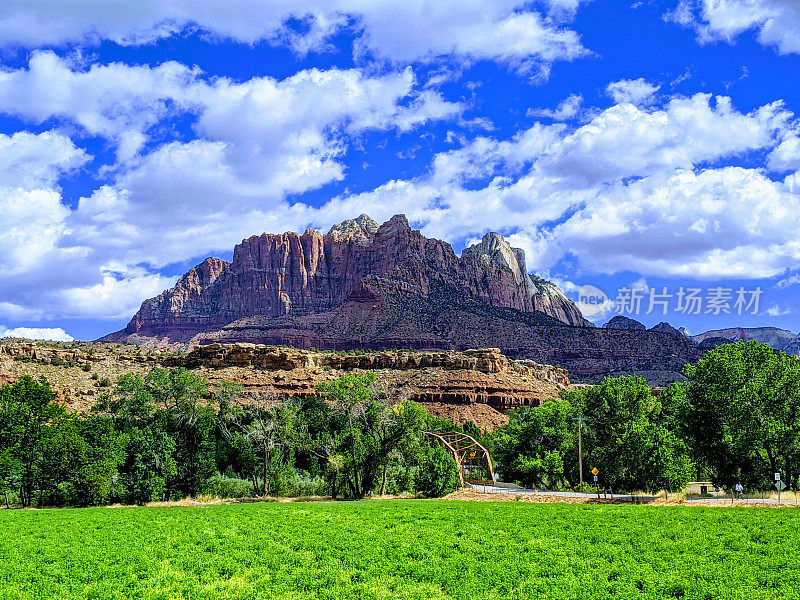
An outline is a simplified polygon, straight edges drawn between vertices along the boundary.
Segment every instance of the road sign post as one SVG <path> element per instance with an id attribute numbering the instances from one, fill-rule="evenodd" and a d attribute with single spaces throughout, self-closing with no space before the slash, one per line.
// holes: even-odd
<path id="1" fill-rule="evenodd" d="M 599 471 L 596 466 L 592 468 L 591 473 L 593 474 L 595 487 L 598 498 L 599 500 L 600 496 L 598 482 L 598 477 Z"/>
<path id="2" fill-rule="evenodd" d="M 778 492 L 778 503 L 780 503 L 781 492 L 786 488 L 786 486 L 784 482 L 779 479 L 776 479 L 776 481 L 775 486 Z"/>

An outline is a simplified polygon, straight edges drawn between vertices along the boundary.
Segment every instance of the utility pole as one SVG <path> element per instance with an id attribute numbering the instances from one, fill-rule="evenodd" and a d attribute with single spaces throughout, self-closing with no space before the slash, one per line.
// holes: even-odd
<path id="1" fill-rule="evenodd" d="M 584 417 L 580 416 L 581 417 L 573 418 L 573 420 L 578 421 L 578 454 L 579 452 L 578 460 L 579 470 L 580 490 L 583 491 L 583 481 L 582 458 L 582 432 L 583 422 L 587 420 Z"/>

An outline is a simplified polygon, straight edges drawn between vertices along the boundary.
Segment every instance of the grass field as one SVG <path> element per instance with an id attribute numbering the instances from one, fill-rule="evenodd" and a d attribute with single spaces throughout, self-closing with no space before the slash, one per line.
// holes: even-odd
<path id="1" fill-rule="evenodd" d="M 406 500 L 347 503 L 269 503 L 192 507 L 19 511 L 0 511 L 0 599 L 71 598 L 221 599 L 226 598 L 552 598 L 561 600 L 575 598 L 800 598 L 800 512 L 793 509 L 668 507 L 613 505 L 538 504 Z"/>

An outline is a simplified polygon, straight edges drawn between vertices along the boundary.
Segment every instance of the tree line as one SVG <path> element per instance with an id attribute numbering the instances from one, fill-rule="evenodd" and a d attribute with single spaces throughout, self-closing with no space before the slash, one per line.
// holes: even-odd
<path id="1" fill-rule="evenodd" d="M 88 414 L 68 412 L 57 400 L 46 379 L 24 378 L 0 388 L 0 499 L 9 506 L 86 506 L 118 502 L 132 504 L 206 494 L 226 497 L 300 495 L 329 495 L 335 498 L 362 498 L 374 494 L 408 492 L 441 497 L 459 484 L 456 463 L 442 447 L 425 443 L 423 431 L 463 431 L 479 439 L 489 448 L 501 480 L 538 488 L 578 489 L 577 418 L 584 418 L 583 445 L 584 481 L 591 482 L 590 469 L 598 467 L 600 486 L 614 490 L 678 491 L 693 479 L 710 480 L 730 489 L 737 482 L 752 490 L 770 489 L 776 471 L 792 490 L 800 485 L 800 361 L 757 342 L 721 345 L 684 370 L 686 381 L 670 385 L 657 396 L 640 377 L 607 378 L 598 385 L 569 391 L 543 404 L 510 411 L 508 424 L 491 433 L 482 432 L 471 422 L 460 427 L 426 413 L 420 405 L 407 401 L 391 405 L 376 386 L 374 372 L 353 373 L 317 386 L 318 397 L 280 399 L 266 395 L 242 397 L 242 387 L 224 382 L 215 386 L 186 369 L 153 368 L 146 376 L 123 374 Z"/>
<path id="2" fill-rule="evenodd" d="M 696 365 L 687 365 L 682 369 L 687 381 L 672 384 L 655 396 L 643 378 L 632 376 L 605 379 L 598 385 L 562 393 L 560 399 L 510 412 L 510 423 L 486 438 L 502 479 L 540 488 L 577 488 L 580 477 L 578 470 L 577 417 L 586 418 L 583 433 L 584 481 L 591 482 L 590 469 L 598 467 L 600 486 L 618 490 L 679 491 L 691 480 L 709 480 L 730 490 L 737 482 L 751 490 L 772 490 L 774 473 L 780 473 L 788 487 L 797 491 L 800 479 L 800 360 L 754 341 L 722 345 L 704 355 Z"/>
<path id="3" fill-rule="evenodd" d="M 330 495 L 336 498 L 362 498 L 375 493 L 411 492 L 437 496 L 448 493 L 459 483 L 455 460 L 442 448 L 424 443 L 424 430 L 453 430 L 453 424 L 427 414 L 421 406 L 409 401 L 391 405 L 380 396 L 374 373 L 350 374 L 318 386 L 319 397 L 280 399 L 264 395 L 242 401 L 240 386 L 225 383 L 215 386 L 185 368 L 169 369 L 157 367 L 144 376 L 129 374 L 121 376 L 88 414 L 70 412 L 59 402 L 46 379 L 24 378 L 0 388 L 0 496 L 7 506 L 86 506 L 113 503 L 135 504 L 209 494 L 226 497 L 285 495 Z"/>

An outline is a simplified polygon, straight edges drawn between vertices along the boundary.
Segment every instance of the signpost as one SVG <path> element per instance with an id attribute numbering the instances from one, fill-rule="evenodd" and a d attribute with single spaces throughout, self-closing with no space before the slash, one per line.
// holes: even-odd
<path id="1" fill-rule="evenodd" d="M 780 503 L 780 499 L 781 493 L 787 486 L 782 482 L 780 473 L 775 473 L 774 476 L 775 482 L 775 486 L 778 492 L 778 503 Z"/>
<path id="2" fill-rule="evenodd" d="M 598 498 L 599 499 L 600 497 L 598 483 L 598 478 L 599 470 L 595 466 L 591 471 L 594 477 L 594 481 Z"/>

